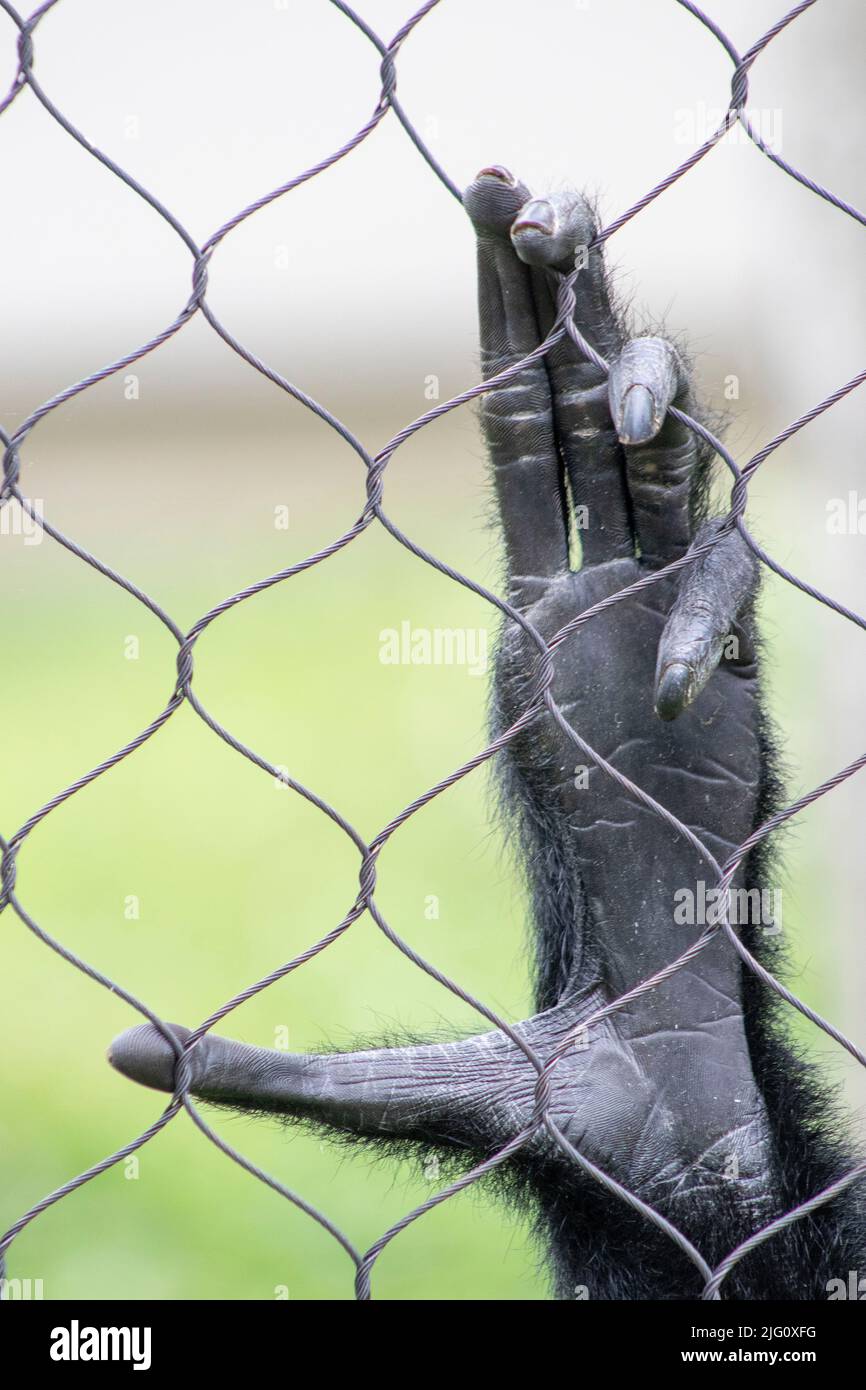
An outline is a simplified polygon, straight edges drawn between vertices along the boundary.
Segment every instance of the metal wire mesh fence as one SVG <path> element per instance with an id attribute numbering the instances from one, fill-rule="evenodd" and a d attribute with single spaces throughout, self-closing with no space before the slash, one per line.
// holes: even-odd
<path id="1" fill-rule="evenodd" d="M 576 271 L 559 279 L 556 319 L 549 335 L 529 357 L 413 420 L 374 456 L 341 420 L 247 349 L 218 318 L 207 300 L 209 262 L 224 240 L 248 218 L 348 156 L 391 114 L 400 124 L 447 193 L 460 200 L 458 189 L 423 142 L 397 97 L 397 61 L 401 47 L 441 0 L 428 0 L 387 43 L 343 0 L 329 0 L 379 53 L 380 95 L 368 120 L 340 149 L 244 208 L 200 244 L 164 204 L 78 131 L 42 87 L 35 73 L 35 31 L 59 0 L 49 0 L 24 19 L 7 0 L 0 6 L 18 29 L 18 66 L 10 91 L 0 103 L 0 117 L 17 100 L 35 99 L 67 134 L 154 210 L 182 241 L 192 257 L 192 293 L 173 321 L 154 337 L 42 403 L 15 430 L 0 429 L 4 450 L 0 505 L 12 499 L 54 541 L 148 609 L 177 642 L 177 672 L 169 701 L 137 736 L 58 793 L 0 843 L 2 862 L 0 912 L 10 909 L 41 943 L 98 985 L 114 993 L 163 1034 L 176 1056 L 175 1091 L 163 1113 L 141 1134 L 37 1202 L 13 1223 L 0 1241 L 0 1263 L 17 1235 L 42 1213 L 149 1142 L 182 1110 L 223 1154 L 318 1222 L 344 1249 L 354 1268 L 357 1297 L 368 1300 L 373 1266 L 389 1242 L 414 1221 L 516 1155 L 543 1127 L 574 1164 L 657 1226 L 688 1256 L 702 1276 L 704 1299 L 718 1299 L 730 1270 L 782 1227 L 797 1222 L 866 1175 L 866 1161 L 798 1207 L 756 1231 L 712 1269 L 679 1229 L 578 1152 L 557 1128 L 550 1111 L 552 1073 L 574 1038 L 570 1033 L 551 1056 L 539 1057 L 505 1020 L 414 951 L 384 918 L 376 899 L 377 864 L 382 848 L 418 810 L 493 757 L 546 709 L 579 751 L 639 802 L 685 837 L 713 872 L 717 888 L 726 891 L 749 851 L 792 817 L 865 766 L 866 753 L 763 823 L 720 865 L 704 843 L 664 807 L 604 760 L 569 723 L 550 692 L 557 649 L 599 613 L 693 563 L 736 528 L 757 558 L 780 577 L 863 629 L 866 620 L 784 568 L 754 540 L 745 522 L 750 481 L 765 460 L 797 432 L 865 381 L 865 370 L 806 411 L 741 465 L 710 430 L 674 407 L 671 412 L 710 446 L 731 473 L 730 507 L 723 526 L 704 544 L 578 615 L 547 641 L 508 602 L 423 549 L 390 519 L 383 504 L 388 463 L 402 444 L 432 421 L 508 381 L 569 335 L 576 350 L 607 374 L 608 364 L 574 328 Z M 366 1251 L 359 1251 L 327 1215 L 248 1159 L 211 1128 L 190 1097 L 191 1053 L 205 1034 L 242 1004 L 326 950 L 367 913 L 394 948 L 515 1042 L 537 1072 L 532 1123 L 500 1151 L 401 1218 Z M 16 884 L 18 854 L 28 839 L 52 812 L 152 739 L 186 702 L 218 738 L 273 779 L 277 777 L 326 816 L 348 837 L 359 855 L 358 891 L 346 915 L 308 948 L 228 1000 L 198 1026 L 183 1046 L 151 1008 L 51 935 L 29 912 Z M 502 735 L 400 812 L 368 841 L 334 807 L 241 741 L 203 706 L 194 688 L 194 650 L 201 636 L 225 613 L 258 594 L 328 560 L 377 524 L 415 557 L 470 590 L 524 630 L 539 656 L 525 711 Z M 90 388 L 160 348 L 199 314 L 230 349 L 270 382 L 326 422 L 364 462 L 366 495 L 355 524 L 316 553 L 251 585 L 211 608 L 186 633 L 149 595 L 42 518 L 24 490 L 28 440 L 38 423 Z M 741 54 L 717 23 L 690 0 L 676 0 L 727 52 L 733 67 L 729 108 L 717 129 L 677 168 L 598 233 L 592 246 L 600 246 L 706 157 L 736 122 L 770 162 L 842 213 L 866 226 L 865 215 L 785 161 L 762 138 L 747 113 L 750 72 L 763 51 L 817 0 L 802 0 Z M 796 996 L 751 955 L 725 916 L 661 971 L 580 1023 L 584 1031 L 681 970 L 722 932 L 750 971 L 866 1067 L 864 1052 Z"/>

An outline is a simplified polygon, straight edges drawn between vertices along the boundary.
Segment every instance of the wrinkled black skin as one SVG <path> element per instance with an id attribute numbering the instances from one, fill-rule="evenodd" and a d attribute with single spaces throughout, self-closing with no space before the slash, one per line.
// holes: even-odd
<path id="1" fill-rule="evenodd" d="M 856 1163 L 832 1086 L 818 1068 L 805 1062 L 789 1041 L 787 1006 L 777 1002 L 751 972 L 743 971 L 742 990 L 745 1031 L 751 1067 L 765 1103 L 772 1139 L 765 1181 L 773 1203 L 757 1223 L 738 1201 L 736 1184 L 718 1184 L 711 1201 L 677 1213 L 679 1225 L 712 1266 L 763 1223 L 800 1204 L 851 1169 Z M 533 1206 L 548 1249 L 556 1297 L 613 1300 L 684 1300 L 699 1297 L 702 1280 L 689 1260 L 646 1221 L 553 1154 L 512 1164 L 513 1187 L 505 1193 Z M 573 965 L 573 942 L 590 931 L 589 916 L 570 868 L 570 842 L 561 818 L 546 812 L 513 758 L 502 775 L 502 810 L 526 863 L 535 931 L 536 1007 L 543 1012 L 567 993 Z M 866 1258 L 866 1218 L 857 1186 L 751 1253 L 724 1281 L 724 1300 L 825 1300 L 829 1281 L 862 1267 Z M 763 720 L 759 732 L 761 773 L 755 822 L 763 822 L 781 801 L 776 751 L 770 728 Z M 759 931 L 745 929 L 740 935 L 753 955 L 777 975 L 784 974 L 784 947 Z M 749 887 L 773 883 L 774 855 L 762 844 L 746 860 L 744 882 Z"/>
<path id="2" fill-rule="evenodd" d="M 587 1049 L 565 1053 L 555 1070 L 551 1114 L 568 1141 L 585 1157 L 674 1223 L 712 1267 L 758 1228 L 804 1201 L 855 1165 L 822 1076 L 798 1057 L 785 1037 L 786 1015 L 721 934 L 688 967 L 589 1031 Z M 671 402 L 695 411 L 679 354 L 657 338 L 629 341 L 612 307 L 601 258 L 595 251 L 577 283 L 575 320 L 582 333 L 611 363 L 610 383 L 568 343 L 483 400 L 482 415 L 505 540 L 508 597 L 546 639 L 594 603 L 673 560 L 718 523 L 704 522 L 708 458 L 691 433 L 665 413 Z M 582 739 L 689 827 L 721 863 L 772 812 L 780 795 L 772 737 L 764 714 L 754 620 L 755 564 L 736 535 L 692 567 L 597 616 L 557 650 L 552 695 Z M 575 785 L 575 769 L 591 763 L 546 712 L 499 755 L 502 803 L 510 838 L 528 877 L 533 916 L 537 1015 L 518 1028 L 543 1060 L 571 1028 L 678 957 L 702 930 L 673 923 L 674 893 L 716 876 L 691 844 L 593 765 L 588 788 Z M 207 1037 L 192 1055 L 193 1093 L 219 1104 L 284 1116 L 361 1141 L 441 1153 L 463 1168 L 496 1152 L 531 1119 L 535 1074 L 518 1050 L 499 1033 L 459 1043 L 292 1057 Z M 704 1283 L 694 1264 L 653 1224 L 587 1177 L 547 1136 L 541 1135 L 497 1174 L 506 1191 L 532 1209 L 548 1247 L 557 1298 L 697 1299 Z M 552 326 L 557 281 L 594 230 L 590 209 L 576 194 L 527 204 L 528 192 L 504 171 L 492 168 L 467 189 L 466 206 L 477 233 L 482 366 L 487 378 L 525 356 Z M 861 1190 L 856 1186 L 810 1217 L 777 1234 L 738 1264 L 722 1287 L 726 1299 L 824 1300 L 828 1283 L 866 1265 L 866 1221 Z M 493 731 L 506 729 L 526 707 L 538 652 L 516 623 L 506 622 L 501 636 L 493 692 Z M 117 1068 L 142 1083 L 171 1090 L 175 1063 L 166 1042 L 147 1025 L 116 1039 L 110 1057 Z M 772 888 L 773 866 L 763 844 L 742 865 L 735 886 Z M 746 947 L 778 974 L 779 938 L 748 924 L 739 929 Z M 581 535 L 583 565 L 575 569 L 567 538 L 568 506 L 588 499 L 590 521 Z M 720 640 L 733 631 L 738 651 L 720 658 Z"/>

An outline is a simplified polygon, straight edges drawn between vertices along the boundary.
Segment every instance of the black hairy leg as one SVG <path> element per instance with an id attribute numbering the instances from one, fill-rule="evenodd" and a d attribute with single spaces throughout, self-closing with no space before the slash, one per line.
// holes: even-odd
<path id="1" fill-rule="evenodd" d="M 549 1248 L 557 1296 L 585 1289 L 590 1298 L 696 1298 L 704 1282 L 694 1264 L 647 1217 L 585 1175 L 568 1146 L 674 1224 L 712 1267 L 746 1238 L 853 1166 L 820 1080 L 789 1047 L 772 999 L 720 931 L 684 968 L 600 1021 L 593 1015 L 676 960 L 705 931 L 705 923 L 679 910 L 714 881 L 696 846 L 580 753 L 560 724 L 545 710 L 500 753 L 503 793 L 532 893 L 538 1013 L 514 1030 L 542 1062 L 562 1048 L 552 1073 L 549 1113 L 566 1145 L 542 1126 L 510 1165 L 511 1189 L 531 1203 Z M 592 249 L 575 281 L 575 326 L 611 366 L 607 376 L 567 339 L 482 399 L 481 413 L 504 540 L 509 600 L 547 640 L 582 612 L 714 536 L 721 522 L 704 517 L 708 460 L 702 442 L 669 411 L 672 405 L 694 413 L 688 373 L 677 349 L 660 337 L 629 337 L 612 307 L 601 253 Z M 727 532 L 700 559 L 595 616 L 556 649 L 552 692 L 557 705 L 587 745 L 674 815 L 722 864 L 770 811 L 775 790 L 772 749 L 762 708 L 754 608 L 757 565 L 737 532 Z M 367 1141 L 431 1146 L 468 1164 L 494 1153 L 533 1122 L 537 1073 L 516 1042 L 495 1032 L 464 1040 L 293 1056 L 206 1035 L 190 1054 L 193 1094 L 220 1105 L 287 1116 Z M 557 286 L 596 233 L 591 208 L 577 192 L 536 198 L 504 169 L 493 165 L 469 185 L 464 200 L 476 237 L 481 354 L 484 378 L 494 377 L 536 349 L 554 324 Z M 722 1286 L 726 1299 L 823 1299 L 828 1281 L 866 1261 L 866 1219 L 856 1187 L 747 1255 Z M 519 625 L 509 620 L 502 630 L 493 691 L 494 728 L 508 729 L 532 699 L 538 652 Z M 157 1030 L 146 1024 L 121 1035 L 110 1048 L 114 1067 L 147 1086 L 174 1089 L 175 1053 Z M 758 850 L 745 861 L 732 886 L 749 907 L 768 886 L 766 855 Z M 750 950 L 765 959 L 773 946 L 772 924 L 761 914 L 737 926 Z"/>

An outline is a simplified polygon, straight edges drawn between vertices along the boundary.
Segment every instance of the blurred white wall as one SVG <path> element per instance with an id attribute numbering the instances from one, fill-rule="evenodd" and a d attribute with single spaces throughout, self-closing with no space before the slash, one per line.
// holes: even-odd
<path id="1" fill-rule="evenodd" d="M 326 0 L 149 0 L 63 0 L 36 31 L 36 71 L 47 93 L 85 134 L 154 191 L 200 240 L 244 205 L 334 150 L 366 120 L 378 96 L 378 58 L 370 43 Z M 515 0 L 445 0 L 406 42 L 399 63 L 399 97 L 440 160 L 460 187 L 486 162 L 505 162 L 539 189 L 570 180 L 597 192 L 609 220 L 681 161 L 727 100 L 731 64 L 717 42 L 674 0 L 539 0 L 531 9 Z M 218 251 L 211 272 L 213 305 L 230 326 L 274 364 L 323 391 L 333 382 L 335 358 L 364 392 L 378 387 L 386 370 L 407 378 L 454 356 L 462 373 L 474 351 L 471 239 L 462 215 L 390 117 L 358 153 L 250 220 Z M 786 179 L 737 136 L 610 243 L 612 261 L 628 268 L 622 284 L 710 356 L 705 370 L 711 386 L 737 370 L 745 393 L 772 398 L 772 425 L 844 378 L 864 357 L 866 325 L 852 310 L 852 276 L 862 257 L 863 230 Z M 26 92 L 0 122 L 0 159 L 5 197 L 0 285 L 5 343 L 0 408 L 7 421 L 42 396 L 149 336 L 174 316 L 189 292 L 189 255 L 159 217 L 72 142 Z M 866 172 L 859 157 L 865 104 L 858 73 L 866 40 L 866 14 L 857 0 L 837 0 L 806 13 L 768 49 L 752 71 L 752 106 L 763 129 L 780 135 L 784 155 L 855 202 L 866 203 Z M 713 12 L 743 49 L 784 10 L 783 0 L 710 0 Z M 227 354 L 192 354 L 171 372 L 178 387 L 218 373 L 244 384 Z M 363 0 L 363 15 L 385 37 L 396 31 L 410 9 L 392 0 Z M 14 72 L 15 28 L 0 15 L 4 72 Z"/>

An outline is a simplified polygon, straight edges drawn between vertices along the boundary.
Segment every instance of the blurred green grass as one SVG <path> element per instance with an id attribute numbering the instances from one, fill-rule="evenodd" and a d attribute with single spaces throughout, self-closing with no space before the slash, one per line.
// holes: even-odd
<path id="1" fill-rule="evenodd" d="M 227 748 L 186 707 L 146 746 L 46 818 L 19 855 L 19 899 L 45 930 L 173 1021 L 191 1024 L 319 938 L 341 919 L 355 897 L 358 855 L 324 815 Z M 494 629 L 493 609 L 407 554 L 378 527 L 331 560 L 229 611 L 202 637 L 195 654 L 195 688 L 208 709 L 237 736 L 334 804 L 366 837 L 484 744 L 486 683 L 459 667 L 384 666 L 379 659 L 379 632 L 399 624 Z M 184 416 L 127 434 L 103 423 L 95 432 L 85 403 L 72 430 L 47 424 L 27 481 L 53 521 L 150 591 L 184 627 L 232 591 L 315 550 L 353 520 L 364 496 L 357 461 L 314 422 L 294 419 L 288 460 L 280 432 L 195 431 Z M 315 1224 L 218 1154 L 182 1115 L 126 1165 L 118 1165 L 42 1215 L 15 1241 L 8 1274 L 44 1280 L 45 1297 L 196 1299 L 349 1298 L 353 1274 L 345 1254 Z M 136 601 L 48 541 L 36 547 L 5 535 L 2 828 L 7 834 L 50 797 L 145 727 L 171 694 L 175 651 L 172 639 Z M 103 1056 L 111 1037 L 137 1020 L 127 1005 L 64 963 L 7 913 L 3 918 L 2 1225 L 143 1130 L 161 1112 L 160 1098 L 115 1076 Z M 402 827 L 379 861 L 379 902 L 390 923 L 422 955 L 509 1018 L 530 1012 L 522 891 L 491 815 L 487 773 L 481 769 L 451 789 Z M 286 1028 L 292 1050 L 391 1031 L 478 1027 L 472 1012 L 405 960 L 365 918 L 332 948 L 234 1013 L 220 1031 L 267 1046 Z M 429 1214 L 394 1241 L 377 1266 L 373 1292 L 379 1298 L 524 1300 L 546 1297 L 546 1283 L 522 1221 L 473 1189 Z M 270 1123 L 211 1112 L 212 1124 L 247 1156 L 320 1207 L 362 1248 L 441 1184 L 405 1165 L 377 1161 Z M 485 505 L 479 445 L 470 419 L 440 423 L 400 453 L 386 495 L 387 510 L 419 541 L 475 578 L 495 583 L 496 551 L 483 523 Z M 798 920 L 819 920 L 818 856 L 811 849 L 796 885 Z M 819 984 L 811 1000 L 832 1012 L 833 992 Z M 273 525 L 274 507 L 291 509 L 288 533 Z M 364 437 L 385 437 L 392 423 L 376 419 Z M 141 643 L 138 660 L 125 658 L 130 636 Z M 438 920 L 426 915 L 430 896 L 439 900 Z M 141 904 L 137 920 L 126 915 L 131 896 Z"/>
<path id="2" fill-rule="evenodd" d="M 18 893 L 41 926 L 169 1019 L 191 1023 L 319 938 L 342 918 L 355 896 L 359 859 L 352 844 L 323 814 L 231 751 L 185 707 L 144 748 L 47 818 L 19 855 Z M 486 682 L 457 667 L 390 667 L 379 663 L 380 631 L 401 622 L 458 627 L 489 625 L 491 609 L 409 556 L 378 528 L 342 554 L 224 616 L 196 650 L 196 689 L 207 707 L 233 732 L 329 800 L 368 837 L 423 790 L 484 745 Z M 120 1164 L 40 1217 L 12 1247 L 9 1275 L 43 1279 L 46 1298 L 272 1298 L 284 1286 L 294 1299 L 351 1297 L 353 1272 L 344 1253 L 312 1222 L 222 1157 L 182 1115 L 129 1165 Z M 4 755 L 2 825 L 17 826 L 41 803 L 143 728 L 171 693 L 175 647 L 169 634 L 127 595 L 53 545 L 4 536 L 11 660 L 4 677 L 4 709 L 16 732 Z M 127 1006 L 64 963 L 8 915 L 4 916 L 3 1224 L 146 1127 L 162 1109 L 160 1096 L 128 1085 L 104 1061 L 107 1042 L 136 1019 Z M 54 521 L 153 592 L 183 624 L 244 583 L 307 553 L 350 522 L 363 496 L 355 468 L 339 496 L 292 497 L 289 533 L 275 531 L 272 510 L 285 496 L 266 468 L 253 512 L 214 491 L 204 470 L 188 467 L 189 494 L 168 520 L 129 480 L 119 487 L 92 454 L 76 490 L 59 471 L 46 470 L 46 510 Z M 391 924 L 420 952 L 511 1017 L 529 1009 L 519 893 L 488 819 L 482 771 L 412 820 L 381 856 L 380 902 Z M 473 1014 L 412 966 L 364 919 L 341 942 L 234 1014 L 222 1031 L 268 1046 L 285 1027 L 293 1050 L 403 1028 L 477 1027 Z M 544 1285 L 520 1224 L 472 1192 L 434 1212 L 393 1244 L 375 1277 L 378 1297 L 527 1299 L 543 1296 Z M 406 1165 L 382 1164 L 275 1125 L 214 1112 L 211 1120 L 233 1145 L 323 1209 L 363 1248 L 440 1184 Z M 476 551 L 480 528 L 472 517 L 442 517 L 435 541 L 453 554 L 455 521 Z M 210 446 L 209 466 L 229 467 L 228 453 Z M 138 660 L 125 659 L 131 635 L 141 643 Z M 137 921 L 125 915 L 132 894 L 141 902 Z M 426 916 L 429 897 L 438 898 L 439 919 Z M 108 436 L 107 458 L 127 443 Z"/>

